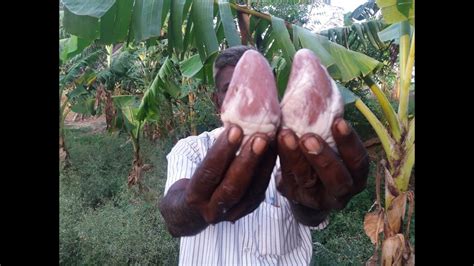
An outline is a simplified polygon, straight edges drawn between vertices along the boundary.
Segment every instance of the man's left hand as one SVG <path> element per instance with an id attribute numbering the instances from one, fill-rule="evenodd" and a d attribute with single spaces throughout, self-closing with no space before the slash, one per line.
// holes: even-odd
<path id="1" fill-rule="evenodd" d="M 277 135 L 278 147 L 281 165 L 281 176 L 277 176 L 277 188 L 289 201 L 296 219 L 303 224 L 315 226 L 321 222 L 331 210 L 339 210 L 345 207 L 352 197 L 363 190 L 366 186 L 369 167 L 369 160 L 367 152 L 357 134 L 343 118 L 335 119 L 331 129 L 338 150 L 339 156 L 319 135 L 308 133 L 298 138 L 291 129 L 281 129 Z"/>

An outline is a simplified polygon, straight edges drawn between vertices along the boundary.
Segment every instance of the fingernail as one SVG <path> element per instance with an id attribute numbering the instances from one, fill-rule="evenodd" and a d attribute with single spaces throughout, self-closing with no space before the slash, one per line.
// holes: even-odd
<path id="1" fill-rule="evenodd" d="M 235 126 L 231 128 L 228 134 L 228 141 L 232 144 L 234 144 L 238 142 L 241 136 L 241 130 Z"/>
<path id="2" fill-rule="evenodd" d="M 254 153 L 258 155 L 262 154 L 265 148 L 267 143 L 266 142 L 263 138 L 257 137 L 256 137 L 253 142 L 252 145 L 252 149 Z"/>
<path id="3" fill-rule="evenodd" d="M 283 140 L 286 146 L 291 150 L 295 150 L 297 147 L 297 143 L 294 137 L 290 132 L 283 137 Z"/>
<path id="4" fill-rule="evenodd" d="M 340 134 L 344 135 L 348 135 L 350 132 L 351 131 L 349 126 L 347 122 L 343 119 L 340 119 L 337 124 L 337 128 Z"/>
<path id="5" fill-rule="evenodd" d="M 309 137 L 304 141 L 304 145 L 306 149 L 307 149 L 309 153 L 316 155 L 320 153 L 322 149 L 322 147 L 317 139 L 313 137 Z"/>

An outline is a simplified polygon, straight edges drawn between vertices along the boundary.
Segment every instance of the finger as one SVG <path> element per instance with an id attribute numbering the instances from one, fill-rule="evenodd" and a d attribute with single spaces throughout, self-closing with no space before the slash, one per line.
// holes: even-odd
<path id="1" fill-rule="evenodd" d="M 306 159 L 302 153 L 298 146 L 298 139 L 292 130 L 284 129 L 279 132 L 277 139 L 278 143 L 278 153 L 280 157 L 281 169 L 281 179 L 278 180 L 277 184 L 277 188 L 282 195 L 290 199 L 295 200 L 297 195 L 296 190 L 298 186 L 303 186 L 308 187 L 308 184 L 311 185 L 316 181 L 314 175 L 312 175 L 311 168 L 306 161 Z"/>
<path id="2" fill-rule="evenodd" d="M 334 138 L 341 157 L 350 173 L 353 179 L 354 188 L 358 193 L 366 186 L 369 169 L 369 158 L 368 153 L 358 135 L 344 119 L 341 118 L 336 120 L 332 127 L 333 136 Z"/>
<path id="3" fill-rule="evenodd" d="M 224 130 L 209 151 L 204 159 L 193 175 L 187 188 L 186 195 L 186 200 L 189 205 L 198 207 L 207 203 L 213 192 L 220 182 L 232 160 L 233 160 L 242 140 L 243 132 L 239 126 L 235 125 L 232 125 Z"/>
<path id="4" fill-rule="evenodd" d="M 309 133 L 301 137 L 299 144 L 305 156 L 312 167 L 317 173 L 327 191 L 334 197 L 340 197 L 346 195 L 350 192 L 353 181 L 349 172 L 338 156 L 324 140 L 315 134 Z"/>
<path id="5" fill-rule="evenodd" d="M 238 204 L 237 204 L 226 213 L 226 218 L 225 220 L 229 221 L 234 222 L 244 216 L 254 211 L 260 204 L 264 200 L 266 191 L 274 168 L 277 155 L 275 143 L 271 143 L 268 148 L 264 156 L 260 162 L 258 167 L 252 179 L 252 183 L 244 196 Z"/>
<path id="6" fill-rule="evenodd" d="M 208 211 L 204 214 L 206 221 L 210 222 L 215 221 L 218 217 L 223 215 L 232 207 L 239 202 L 246 192 L 250 185 L 255 171 L 259 162 L 268 146 L 266 134 L 256 134 L 243 146 L 239 154 L 230 165 L 226 173 L 224 178 L 213 193 L 207 207 Z"/>
<path id="7" fill-rule="evenodd" d="M 268 148 L 257 169 L 254 174 L 255 178 L 252 179 L 252 183 L 245 196 L 245 198 L 251 198 L 265 193 L 268 187 L 269 182 L 274 168 L 277 155 L 276 147 L 275 142 L 269 144 Z"/>

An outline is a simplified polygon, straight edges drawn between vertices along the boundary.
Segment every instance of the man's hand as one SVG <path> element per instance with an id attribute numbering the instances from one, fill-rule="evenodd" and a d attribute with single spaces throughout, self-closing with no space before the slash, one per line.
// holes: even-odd
<path id="1" fill-rule="evenodd" d="M 278 134 L 278 152 L 281 164 L 281 176 L 276 177 L 277 189 L 289 200 L 292 211 L 298 221 L 306 225 L 315 226 L 324 220 L 328 213 L 334 209 L 339 210 L 345 207 L 349 200 L 356 194 L 360 192 L 366 187 L 369 164 L 368 154 L 357 134 L 343 119 L 338 118 L 332 126 L 332 132 L 340 155 L 333 151 L 320 136 L 310 133 L 304 135 L 299 139 L 291 129 L 282 129 Z"/>
<path id="2" fill-rule="evenodd" d="M 265 134 L 256 133 L 243 145 L 238 156 L 236 153 L 241 145 L 243 134 L 242 129 L 236 125 L 231 125 L 218 138 L 189 182 L 185 196 L 187 204 L 198 211 L 207 223 L 216 223 L 222 221 L 234 221 L 252 212 L 263 201 L 266 189 L 268 185 L 277 155 L 275 147 Z"/>
<path id="3" fill-rule="evenodd" d="M 159 208 L 169 231 L 174 237 L 195 235 L 204 229 L 210 224 L 214 224 L 222 221 L 229 221 L 233 222 L 254 211 L 264 199 L 265 192 L 267 188 L 275 162 L 277 154 L 275 140 L 270 140 L 266 134 L 255 133 L 242 147 L 243 131 L 238 125 L 230 125 L 220 135 L 190 179 L 184 178 L 177 181 L 170 187 L 165 197 L 160 201 Z M 240 153 L 236 154 L 241 146 Z"/>

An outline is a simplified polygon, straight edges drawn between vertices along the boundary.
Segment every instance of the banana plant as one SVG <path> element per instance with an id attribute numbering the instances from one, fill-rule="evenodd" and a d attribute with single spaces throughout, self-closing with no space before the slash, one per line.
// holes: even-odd
<path id="1" fill-rule="evenodd" d="M 384 208 L 379 195 L 375 203 L 376 210 L 367 214 L 364 223 L 365 231 L 375 245 L 375 251 L 369 262 L 375 264 L 378 260 L 378 254 L 379 234 L 383 232 L 383 238 L 381 252 L 381 261 L 383 265 L 414 265 L 414 252 L 409 240 L 409 232 L 411 216 L 413 212 L 414 202 L 414 193 L 409 188 L 411 173 L 414 166 L 415 142 L 415 116 L 408 113 L 409 98 L 414 62 L 415 41 L 414 20 L 414 1 L 390 0 L 377 0 L 377 5 L 381 8 L 384 19 L 386 23 L 393 25 L 378 34 L 387 39 L 393 39 L 400 44 L 399 63 L 399 77 L 397 83 L 400 95 L 397 112 L 391 105 L 385 95 L 369 75 L 364 76 L 363 80 L 374 94 L 382 108 L 384 115 L 389 124 L 385 126 L 359 98 L 354 104 L 373 127 L 381 142 L 385 155 L 383 159 L 378 163 L 377 184 L 377 194 L 379 194 L 380 179 L 383 175 L 385 186 Z M 407 215 L 407 203 L 409 203 Z"/>
<path id="2" fill-rule="evenodd" d="M 97 63 L 103 55 L 103 50 L 95 47 L 90 47 L 90 49 L 86 50 L 81 54 L 76 55 L 74 59 L 69 62 L 69 65 L 65 66 L 66 65 L 61 66 L 61 73 L 59 83 L 59 96 L 62 101 L 60 105 L 59 119 L 60 123 L 59 131 L 60 153 L 60 157 L 63 162 L 63 167 L 70 165 L 69 154 L 65 141 L 64 134 L 64 125 L 65 119 L 71 110 L 79 112 L 91 113 L 94 112 L 90 107 L 91 99 L 88 91 L 83 88 L 88 87 L 95 81 L 94 75 L 91 75 L 91 67 Z"/>
<path id="3" fill-rule="evenodd" d="M 166 57 L 152 83 L 145 91 L 143 96 L 140 100 L 136 95 L 121 95 L 112 97 L 115 105 L 118 109 L 121 115 L 126 130 L 129 135 L 133 148 L 134 156 L 131 169 L 128 176 L 128 185 L 131 186 L 138 184 L 141 191 L 142 183 L 140 182 L 144 165 L 140 149 L 140 138 L 143 126 L 148 122 L 155 122 L 160 119 L 161 115 L 169 106 L 169 101 L 165 97 L 177 97 L 179 94 L 179 88 L 172 78 L 173 73 L 176 71 L 174 63 L 170 58 Z"/>
<path id="4" fill-rule="evenodd" d="M 182 62 L 190 58 L 200 61 L 205 71 L 200 72 L 204 77 L 205 84 L 212 84 L 212 67 L 216 54 L 222 47 L 238 45 L 244 43 L 254 44 L 275 67 L 279 96 L 283 95 L 290 72 L 293 55 L 297 49 L 308 48 L 319 56 L 333 78 L 340 82 L 346 82 L 371 73 L 381 67 L 380 62 L 361 53 L 352 51 L 341 45 L 330 41 L 327 37 L 311 32 L 304 28 L 254 9 L 252 4 L 259 1 L 249 1 L 246 5 L 230 0 L 209 0 L 201 1 L 179 0 L 126 1 L 133 2 L 130 6 L 122 0 L 110 0 L 106 1 L 92 0 L 87 2 L 76 0 L 62 0 L 64 7 L 64 15 L 63 22 L 65 30 L 72 35 L 99 43 L 127 42 L 128 44 L 157 39 L 166 39 L 169 51 Z M 113 16 L 117 17 L 116 21 L 108 18 Z M 127 20 L 121 16 L 132 18 Z M 269 4 L 273 1 L 265 1 Z M 294 1 L 300 3 L 306 1 Z"/>
<path id="5" fill-rule="evenodd" d="M 375 16 L 375 15 L 379 9 L 380 8 L 376 5 L 375 0 L 368 0 L 368 1 L 360 5 L 351 12 L 350 11 L 349 18 L 355 20 L 360 21 L 362 20 L 369 19 Z"/>
<path id="6" fill-rule="evenodd" d="M 326 30 L 321 31 L 320 34 L 327 37 L 331 41 L 335 42 L 349 49 L 353 50 L 357 50 L 361 44 L 366 49 L 369 43 L 373 47 L 378 50 L 383 50 L 388 48 L 388 45 L 379 37 L 378 33 L 382 31 L 386 26 L 382 21 L 378 20 L 371 20 L 366 22 L 358 23 L 353 23 L 352 25 L 348 26 L 331 28 Z"/>
<path id="7" fill-rule="evenodd" d="M 181 61 L 188 57 L 190 51 L 197 51 L 200 61 L 212 70 L 213 59 L 218 51 L 224 47 L 245 44 L 252 44 L 258 47 L 271 62 L 276 57 L 282 57 L 280 67 L 277 72 L 279 93 L 282 94 L 286 86 L 293 55 L 297 49 L 302 47 L 311 49 L 323 59 L 323 63 L 328 67 L 333 78 L 343 81 L 347 81 L 372 72 L 380 66 L 379 62 L 362 54 L 351 51 L 342 46 L 329 41 L 327 37 L 320 35 L 271 15 L 260 12 L 254 8 L 254 3 L 259 1 L 247 1 L 245 5 L 241 5 L 239 1 L 231 0 L 205 0 L 201 1 L 179 0 L 153 0 L 147 1 L 109 0 L 105 1 L 93 0 L 88 1 L 72 0 L 62 0 L 64 7 L 63 24 L 66 31 L 72 36 L 104 44 L 118 43 L 122 42 L 131 43 L 160 39 L 167 40 L 168 50 Z M 293 1 L 297 3 L 311 3 L 314 1 Z M 265 1 L 265 5 L 273 2 Z M 77 46 L 78 50 L 83 46 Z"/>
<path id="8" fill-rule="evenodd" d="M 101 112 L 101 102 L 105 102 L 105 111 L 107 126 L 108 130 L 113 130 L 117 125 L 116 111 L 113 105 L 111 97 L 115 86 L 125 84 L 130 89 L 135 88 L 141 85 L 141 76 L 137 77 L 135 67 L 137 64 L 137 56 L 127 50 L 118 52 L 114 50 L 114 45 L 96 45 L 90 46 L 85 50 L 78 52 L 76 44 L 74 40 L 74 35 L 64 42 L 60 55 L 62 59 L 60 82 L 60 96 L 63 100 L 60 107 L 60 150 L 61 158 L 65 166 L 69 165 L 69 154 L 66 147 L 64 136 L 64 120 L 70 111 L 80 114 L 95 115 Z"/>
<path id="9" fill-rule="evenodd" d="M 114 104 L 120 112 L 120 116 L 123 120 L 124 127 L 129 135 L 131 142 L 132 142 L 134 155 L 132 163 L 132 168 L 129 173 L 128 178 L 128 182 L 129 186 L 134 184 L 139 183 L 139 179 L 141 175 L 143 164 L 142 158 L 140 150 L 140 131 L 143 126 L 143 121 L 138 120 L 137 117 L 139 101 L 136 96 L 132 95 L 121 95 L 112 97 Z"/>

